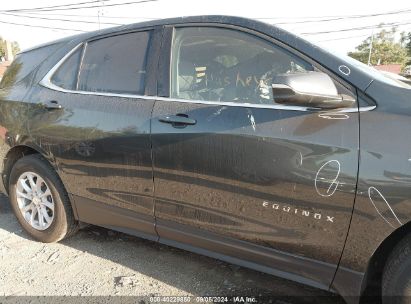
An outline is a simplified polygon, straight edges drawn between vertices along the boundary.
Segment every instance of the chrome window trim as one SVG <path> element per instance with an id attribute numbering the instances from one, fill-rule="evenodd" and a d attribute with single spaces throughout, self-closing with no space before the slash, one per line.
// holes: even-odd
<path id="1" fill-rule="evenodd" d="M 69 92 L 71 90 L 67 90 L 56 85 L 51 82 L 51 80 L 53 76 L 63 63 L 76 51 L 86 43 L 81 42 L 83 43 L 81 43 L 77 45 L 59 60 L 49 71 L 43 78 L 39 83 L 41 85 L 50 89 L 57 91 L 65 91 Z"/>
<path id="2" fill-rule="evenodd" d="M 90 92 L 86 91 L 65 89 L 56 85 L 50 81 L 55 73 L 74 52 L 81 47 L 87 44 L 83 42 L 76 46 L 58 61 L 43 78 L 39 83 L 42 86 L 55 91 L 74 94 L 99 96 L 127 98 L 164 101 L 197 104 L 214 105 L 236 107 L 245 107 L 252 108 L 271 109 L 292 111 L 313 112 L 313 111 L 320 112 L 347 113 L 364 112 L 374 110 L 377 106 L 368 106 L 357 108 L 327 109 L 308 107 L 283 105 L 277 104 L 269 105 L 263 104 L 243 103 L 219 101 L 190 100 L 174 98 L 144 95 L 124 94 L 118 93 L 96 92 Z"/>

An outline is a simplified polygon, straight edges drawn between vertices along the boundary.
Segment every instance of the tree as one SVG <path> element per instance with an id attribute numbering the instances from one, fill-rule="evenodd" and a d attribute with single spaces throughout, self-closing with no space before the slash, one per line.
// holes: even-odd
<path id="1" fill-rule="evenodd" d="M 407 41 L 408 37 L 406 32 L 402 31 L 400 34 L 400 43 L 401 47 L 405 47 L 405 45 Z"/>
<path id="2" fill-rule="evenodd" d="M 371 40 L 372 40 L 372 46 L 371 59 L 370 61 L 371 65 L 384 64 L 398 64 L 405 65 L 407 61 L 407 53 L 406 48 L 401 45 L 405 41 L 396 42 L 395 39 L 397 28 L 393 28 L 387 31 L 388 30 L 383 29 L 372 37 L 371 36 L 364 40 L 360 45 L 356 47 L 356 51 L 348 53 L 348 55 L 362 62 L 367 64 L 369 56 Z M 402 39 L 406 39 L 403 36 L 402 34 Z"/>
<path id="3" fill-rule="evenodd" d="M 15 56 L 19 51 L 20 53 L 20 47 L 18 43 L 19 42 L 13 41 L 11 43 L 13 56 Z"/>
<path id="4" fill-rule="evenodd" d="M 5 41 L 0 35 L 0 57 L 4 57 L 6 52 L 5 51 Z M 14 55 L 16 55 L 20 50 L 19 44 L 15 41 L 13 41 L 12 43 L 11 41 L 12 53 Z"/>
<path id="5" fill-rule="evenodd" d="M 405 47 L 407 54 L 408 58 L 407 59 L 406 65 L 411 65 L 411 32 L 409 32 L 407 36 L 405 37 L 407 37 Z"/>

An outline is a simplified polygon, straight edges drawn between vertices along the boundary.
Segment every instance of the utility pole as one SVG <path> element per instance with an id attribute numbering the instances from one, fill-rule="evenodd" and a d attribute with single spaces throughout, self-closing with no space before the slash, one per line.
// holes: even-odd
<path id="1" fill-rule="evenodd" d="M 4 41 L 5 51 L 5 60 L 8 61 L 13 61 L 14 58 L 12 49 L 12 45 L 10 41 L 6 40 Z"/>
<path id="2" fill-rule="evenodd" d="M 104 13 L 103 9 L 104 11 L 104 0 L 100 0 L 99 2 L 100 6 L 98 9 L 98 16 L 97 14 L 98 20 L 98 26 L 99 30 L 101 29 L 100 18 L 101 15 L 102 17 Z"/>
<path id="3" fill-rule="evenodd" d="M 371 64 L 371 58 L 373 46 L 374 34 L 372 30 L 371 41 L 370 39 L 369 53 L 368 62 L 368 66 L 372 65 Z"/>

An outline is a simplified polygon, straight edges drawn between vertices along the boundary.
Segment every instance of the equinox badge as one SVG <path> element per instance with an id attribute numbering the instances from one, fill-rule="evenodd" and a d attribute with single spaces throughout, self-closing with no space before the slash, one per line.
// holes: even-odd
<path id="1" fill-rule="evenodd" d="M 263 201 L 262 206 L 266 208 L 272 208 L 273 210 L 277 210 L 283 212 L 296 215 L 308 217 L 312 218 L 316 220 L 325 220 L 325 221 L 334 223 L 334 217 L 332 216 L 325 216 L 318 212 L 314 212 L 306 210 L 300 209 L 299 209 L 285 205 L 281 205 L 276 203 L 272 203 L 265 201 Z"/>

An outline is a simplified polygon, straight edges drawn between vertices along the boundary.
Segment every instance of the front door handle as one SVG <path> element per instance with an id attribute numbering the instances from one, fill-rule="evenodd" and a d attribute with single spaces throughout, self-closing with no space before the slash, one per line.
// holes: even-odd
<path id="1" fill-rule="evenodd" d="M 62 107 L 57 101 L 53 100 L 49 101 L 46 102 L 41 104 L 47 109 L 62 109 Z"/>
<path id="2" fill-rule="evenodd" d="M 194 119 L 192 119 L 187 116 L 189 115 L 183 114 L 177 114 L 175 115 L 169 115 L 159 118 L 159 121 L 163 123 L 167 123 L 172 125 L 175 127 L 184 127 L 188 125 L 194 125 L 198 122 Z"/>

